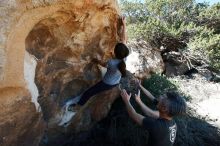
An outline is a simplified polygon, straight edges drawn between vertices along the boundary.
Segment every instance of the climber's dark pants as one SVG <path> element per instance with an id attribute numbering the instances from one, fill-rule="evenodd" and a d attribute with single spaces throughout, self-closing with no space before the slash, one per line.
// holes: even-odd
<path id="1" fill-rule="evenodd" d="M 105 83 L 102 81 L 101 81 L 97 83 L 96 84 L 85 91 L 81 97 L 78 103 L 79 105 L 83 105 L 94 95 L 106 90 L 112 89 L 114 87 L 118 85 L 119 84 L 113 85 L 109 85 Z"/>

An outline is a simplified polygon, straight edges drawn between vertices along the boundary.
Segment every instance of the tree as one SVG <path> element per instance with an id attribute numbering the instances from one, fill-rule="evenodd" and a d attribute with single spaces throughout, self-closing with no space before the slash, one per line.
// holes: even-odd
<path id="1" fill-rule="evenodd" d="M 190 52 L 193 56 L 202 56 L 205 61 L 211 66 L 216 69 L 220 69 L 220 7 L 220 3 L 210 6 L 206 3 L 197 3 L 193 0 L 146 0 L 145 2 L 139 1 L 132 2 L 130 1 L 122 0 L 121 3 L 122 9 L 125 15 L 128 16 L 128 32 L 129 38 L 142 39 L 159 48 L 162 46 L 169 51 L 175 51 L 182 50 Z"/>

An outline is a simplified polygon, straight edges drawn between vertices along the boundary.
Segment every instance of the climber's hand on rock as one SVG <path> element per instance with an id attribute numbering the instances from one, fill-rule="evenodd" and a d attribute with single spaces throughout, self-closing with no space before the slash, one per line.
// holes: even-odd
<path id="1" fill-rule="evenodd" d="M 100 60 L 96 58 L 93 58 L 91 61 L 91 62 L 102 66 L 102 67 L 106 67 L 107 63 Z"/>
<path id="2" fill-rule="evenodd" d="M 100 62 L 101 61 L 96 58 L 94 58 L 90 61 L 93 63 L 99 64 Z"/>
<path id="3" fill-rule="evenodd" d="M 127 25 L 126 24 L 126 17 L 124 16 L 122 16 L 121 19 L 123 26 Z"/>
<path id="4" fill-rule="evenodd" d="M 114 53 L 115 52 L 112 52 L 110 53 L 112 58 L 115 56 Z"/>

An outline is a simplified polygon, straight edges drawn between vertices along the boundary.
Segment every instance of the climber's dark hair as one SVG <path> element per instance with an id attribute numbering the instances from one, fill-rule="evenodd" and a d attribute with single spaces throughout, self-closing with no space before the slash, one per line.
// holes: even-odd
<path id="1" fill-rule="evenodd" d="M 186 103 L 183 97 L 178 94 L 177 92 L 173 91 L 168 91 L 166 94 L 168 101 L 168 115 L 172 117 L 178 115 L 184 114 L 186 111 Z"/>
<path id="2" fill-rule="evenodd" d="M 115 47 L 114 52 L 116 58 L 121 60 L 122 61 L 118 64 L 118 68 L 122 75 L 122 77 L 126 76 L 126 65 L 123 59 L 129 55 L 129 50 L 125 44 L 121 43 L 117 43 Z"/>

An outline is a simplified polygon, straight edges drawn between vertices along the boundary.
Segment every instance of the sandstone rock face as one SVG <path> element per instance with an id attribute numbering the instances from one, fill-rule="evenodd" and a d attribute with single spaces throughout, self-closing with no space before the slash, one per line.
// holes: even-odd
<path id="1" fill-rule="evenodd" d="M 110 41 L 115 41 L 115 35 L 111 36 L 108 36 L 109 33 L 114 33 L 111 28 L 114 27 L 115 28 L 117 23 L 110 27 L 109 26 L 117 20 L 116 15 L 117 17 L 117 5 L 116 1 L 106 0 L 107 1 L 97 0 L 83 0 L 85 1 L 77 0 L 56 0 L 44 1 L 38 0 L 34 1 L 26 0 L 28 1 L 18 0 L 16 1 L 1 1 L 1 31 L 0 35 L 1 59 L 1 87 L 12 86 L 24 86 L 25 83 L 23 75 L 24 75 L 23 70 L 24 51 L 26 47 L 25 44 L 25 40 L 27 36 L 38 23 L 41 22 L 47 27 L 53 27 L 56 25 L 60 25 L 65 27 L 57 27 L 60 29 L 56 29 L 56 34 L 59 34 L 59 32 L 63 32 L 61 35 L 72 35 L 69 41 L 74 40 L 75 38 L 74 44 L 69 44 L 70 46 L 75 44 L 83 44 L 82 42 L 84 41 L 88 43 L 94 41 L 90 37 L 103 31 L 109 32 L 103 34 L 101 38 L 106 38 L 100 42 L 100 46 L 103 48 L 108 42 L 103 41 L 108 39 L 108 37 L 114 37 Z M 61 25 L 66 23 L 70 23 L 67 26 Z M 80 23 L 80 27 L 74 27 L 74 25 L 79 25 Z M 74 31 L 68 30 L 70 26 Z M 78 34 L 76 35 L 72 34 L 73 32 Z M 83 49 L 82 46 L 79 50 Z M 91 27 L 85 27 L 86 25 Z M 84 31 L 82 33 L 80 29 Z M 13 58 L 11 60 L 8 58 Z M 115 44 L 111 44 L 112 46 Z M 59 36 L 62 37 L 66 36 Z"/>
<path id="2" fill-rule="evenodd" d="M 39 143 L 41 139 L 42 135 L 44 131 L 45 125 L 42 119 L 42 114 L 37 112 L 33 103 L 31 103 L 31 96 L 28 91 L 23 89 L 24 88 L 5 88 L 0 90 L 0 96 L 1 94 L 0 103 L 0 109 L 1 107 L 0 114 L 0 145 L 3 146 L 26 146 L 30 145 L 37 146 Z"/>
<path id="3" fill-rule="evenodd" d="M 46 119 L 49 119 L 54 116 L 57 112 L 55 107 L 62 103 L 65 98 L 72 96 L 76 96 L 82 93 L 87 88 L 96 82 L 101 78 L 99 71 L 96 65 L 89 62 L 93 58 L 97 58 L 105 60 L 109 57 L 109 53 L 113 49 L 117 39 L 116 26 L 118 16 L 114 9 L 110 8 L 98 8 L 95 6 L 91 6 L 86 9 L 77 9 L 73 10 L 74 7 L 60 10 L 46 19 L 44 19 L 37 23 L 28 35 L 25 41 L 26 49 L 31 55 L 35 56 L 37 61 L 36 74 L 36 79 L 35 77 L 36 84 L 39 90 L 39 101 L 41 104 Z"/>
<path id="4" fill-rule="evenodd" d="M 78 95 L 101 78 L 101 73 L 97 66 L 90 62 L 92 58 L 98 58 L 106 61 L 110 56 L 115 44 L 120 40 L 120 27 L 118 6 L 116 0 L 24 0 L 11 0 L 9 1 L 0 1 L 0 92 L 0 103 L 1 109 L 0 116 L 0 145 L 38 145 L 40 139 L 45 128 L 42 116 L 49 123 L 49 127 L 55 128 L 54 121 L 61 112 L 61 105 L 67 97 Z M 113 94 L 102 93 L 95 98 L 78 113 L 70 126 L 77 131 L 84 129 L 88 129 L 94 122 L 104 118 L 107 114 L 111 104 L 117 96 Z M 106 98 L 96 99 L 103 96 L 105 94 Z M 88 124 L 80 122 L 84 119 Z M 88 122 L 91 116 L 92 122 Z M 101 105 L 97 107 L 98 103 L 102 103 Z"/>
<path id="5" fill-rule="evenodd" d="M 116 87 L 111 90 L 107 91 L 106 91 L 97 95 L 84 106 L 83 107 L 75 116 L 72 121 L 69 127 L 71 130 L 72 128 L 72 132 L 77 132 L 85 130 L 88 130 L 92 126 L 98 121 L 99 121 L 105 117 L 106 117 L 111 107 L 111 105 L 120 94 L 120 90 Z"/>

